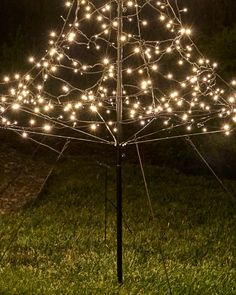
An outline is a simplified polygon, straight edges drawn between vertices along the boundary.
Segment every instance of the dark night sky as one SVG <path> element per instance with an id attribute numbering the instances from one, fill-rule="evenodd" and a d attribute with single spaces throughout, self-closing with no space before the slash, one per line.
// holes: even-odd
<path id="1" fill-rule="evenodd" d="M 21 44 L 21 51 L 25 50 L 25 55 L 41 51 L 47 47 L 48 35 L 51 30 L 61 26 L 62 22 L 60 17 L 66 10 L 64 6 L 65 0 L 1 0 L 0 19 L 0 50 L 4 43 L 10 46 L 14 46 L 13 43 L 17 44 L 20 42 L 16 41 L 15 42 L 17 34 L 22 37 Z M 234 14 L 236 10 L 236 0 L 178 0 L 179 5 L 189 7 L 188 21 L 191 25 L 194 24 L 194 29 L 196 36 L 200 31 L 211 35 L 216 32 L 221 30 L 225 26 L 231 26 L 236 23 L 235 15 Z"/>
<path id="2" fill-rule="evenodd" d="M 19 0 L 1 0 L 0 19 L 0 34 L 2 42 L 9 39 L 9 35 L 13 35 L 20 26 L 22 31 L 27 32 L 27 31 L 32 32 L 34 28 L 35 33 L 40 35 L 40 38 L 50 29 L 60 24 L 60 15 L 64 10 L 64 0 Z M 208 26 L 217 29 L 222 25 L 230 25 L 235 21 L 234 13 L 236 10 L 236 0 L 190 0 L 178 0 L 179 4 L 190 8 L 189 16 L 192 23 L 194 19 L 198 23 L 197 27 L 204 29 L 204 26 Z"/>
<path id="3" fill-rule="evenodd" d="M 48 32 L 56 27 L 62 23 L 60 16 L 63 12 L 64 8 L 63 6 L 64 2 L 60 0 L 36 0 L 1 0 L 0 21 L 0 36 L 1 43 L 11 41 L 20 29 L 20 32 L 28 37 L 28 46 L 31 42 L 34 43 L 38 39 L 47 41 Z"/>
<path id="4" fill-rule="evenodd" d="M 14 34 L 18 27 L 21 26 L 22 30 L 31 32 L 34 27 L 35 34 L 44 34 L 53 27 L 57 26 L 60 22 L 60 15 L 64 9 L 64 0 L 20 0 L 1 0 L 0 19 L 0 37 L 2 41 L 8 39 L 10 34 Z M 227 26 L 232 24 L 232 22 L 236 22 L 234 15 L 236 8 L 236 0 L 178 0 L 179 3 L 190 8 L 189 17 L 190 15 L 190 21 L 196 20 L 194 21 L 198 23 L 197 27 L 208 26 L 212 28 L 218 28 L 217 22 Z"/>

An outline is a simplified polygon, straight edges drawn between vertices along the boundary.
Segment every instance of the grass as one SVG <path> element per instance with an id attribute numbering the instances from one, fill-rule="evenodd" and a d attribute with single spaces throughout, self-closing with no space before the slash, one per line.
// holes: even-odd
<path id="1" fill-rule="evenodd" d="M 115 203 L 115 180 L 114 169 L 109 169 L 108 195 L 110 200 L 108 210 L 107 244 L 104 240 L 104 168 L 97 165 L 92 159 L 72 157 L 61 162 L 38 201 L 18 214 L 0 217 L 0 233 L 1 239 L 0 250 L 4 251 L 20 221 L 23 223 L 12 245 L 1 262 L 0 273 L 0 294 L 134 294 L 170 294 L 163 264 L 164 260 L 173 294 L 236 294 L 236 234 L 235 230 L 236 220 L 235 206 L 212 177 L 186 176 L 177 171 L 149 166 L 145 168 L 156 218 L 155 222 L 151 221 L 150 214 L 140 171 L 138 166 L 127 164 L 124 169 L 124 215 L 126 226 L 124 226 L 124 284 L 119 287 L 116 282 L 116 253 L 115 210 L 111 203 Z M 226 185 L 235 196 L 236 181 L 226 181 Z"/>

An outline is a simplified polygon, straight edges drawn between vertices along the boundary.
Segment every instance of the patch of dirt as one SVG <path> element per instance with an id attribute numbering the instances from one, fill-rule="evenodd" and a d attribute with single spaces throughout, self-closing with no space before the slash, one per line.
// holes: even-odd
<path id="1" fill-rule="evenodd" d="M 35 157 L 29 156 L 22 154 L 11 148 L 2 148 L 1 146 L 0 151 L 0 214 L 4 214 L 18 211 L 23 207 L 29 202 L 33 200 L 37 197 L 46 178 L 50 170 L 50 166 L 41 160 L 39 160 Z"/>

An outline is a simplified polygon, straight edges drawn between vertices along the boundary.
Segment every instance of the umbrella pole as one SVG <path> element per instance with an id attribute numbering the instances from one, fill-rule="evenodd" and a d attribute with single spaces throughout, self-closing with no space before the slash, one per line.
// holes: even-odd
<path id="1" fill-rule="evenodd" d="M 123 279 L 123 264 L 122 257 L 123 253 L 122 244 L 122 106 L 123 84 L 122 74 L 123 52 L 123 46 L 121 38 L 122 37 L 123 23 L 122 12 L 123 14 L 123 0 L 117 0 L 117 19 L 118 23 L 117 32 L 117 87 L 116 100 L 117 122 L 117 147 L 116 145 L 117 152 L 117 165 L 116 170 L 117 180 L 116 178 L 117 184 L 117 275 L 118 283 L 122 285 Z"/>
<path id="2" fill-rule="evenodd" d="M 117 179 L 117 275 L 118 283 L 122 285 L 123 279 L 123 252 L 122 231 L 122 153 L 121 148 L 119 145 L 117 148 L 117 165 L 116 169 Z"/>

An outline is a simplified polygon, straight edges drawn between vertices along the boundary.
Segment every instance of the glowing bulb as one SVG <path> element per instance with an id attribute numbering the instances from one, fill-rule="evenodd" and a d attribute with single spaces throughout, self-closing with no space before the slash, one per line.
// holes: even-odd
<path id="1" fill-rule="evenodd" d="M 77 35 L 73 32 L 70 32 L 68 36 L 68 40 L 69 42 L 73 42 L 76 36 Z"/>
<path id="2" fill-rule="evenodd" d="M 69 1 L 66 1 L 65 6 L 67 7 L 69 7 L 73 4 Z"/>
<path id="3" fill-rule="evenodd" d="M 20 107 L 20 105 L 16 103 L 12 105 L 12 109 L 14 110 L 18 110 Z"/>
<path id="4" fill-rule="evenodd" d="M 132 7 L 134 5 L 133 1 L 128 1 L 127 4 L 128 7 Z"/>
<path id="5" fill-rule="evenodd" d="M 183 28 L 180 30 L 181 34 L 183 34 L 190 35 L 191 33 L 191 29 L 187 28 Z"/>
<path id="6" fill-rule="evenodd" d="M 97 107 L 93 105 L 91 106 L 90 107 L 91 111 L 93 112 L 97 112 Z"/>
<path id="7" fill-rule="evenodd" d="M 43 127 L 44 130 L 48 132 L 50 131 L 52 127 L 48 124 L 45 124 Z"/>
<path id="8" fill-rule="evenodd" d="M 35 125 L 35 120 L 33 119 L 30 120 L 30 125 Z"/>
<path id="9" fill-rule="evenodd" d="M 153 65 L 152 66 L 152 70 L 156 71 L 158 68 L 159 67 L 155 64 Z"/>
<path id="10" fill-rule="evenodd" d="M 55 36 L 56 38 L 56 33 L 54 31 L 50 33 L 50 36 L 54 38 Z"/>
<path id="11" fill-rule="evenodd" d="M 92 124 L 91 127 L 92 130 L 95 131 L 97 127 L 96 124 Z"/>
<path id="12" fill-rule="evenodd" d="M 163 15 L 161 15 L 160 18 L 161 21 L 163 21 L 167 18 Z"/>
<path id="13" fill-rule="evenodd" d="M 235 102 L 235 98 L 233 97 L 229 97 L 228 101 L 231 103 L 234 103 Z"/>
<path id="14" fill-rule="evenodd" d="M 68 92 L 69 91 L 69 87 L 65 85 L 62 87 L 62 89 L 64 92 Z"/>
<path id="15" fill-rule="evenodd" d="M 109 64 L 109 59 L 108 58 L 104 58 L 103 61 L 104 64 L 107 65 Z"/>
<path id="16" fill-rule="evenodd" d="M 223 126 L 224 130 L 228 131 L 230 128 L 231 127 L 227 124 L 226 124 Z"/>
<path id="17" fill-rule="evenodd" d="M 127 71 L 128 74 L 131 74 L 132 73 L 132 69 L 130 68 L 128 68 Z"/>

